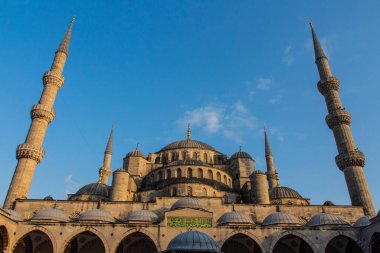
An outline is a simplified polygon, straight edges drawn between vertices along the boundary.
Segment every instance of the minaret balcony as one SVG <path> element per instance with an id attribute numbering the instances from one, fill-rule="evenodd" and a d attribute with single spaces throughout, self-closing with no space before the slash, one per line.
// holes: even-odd
<path id="1" fill-rule="evenodd" d="M 64 81 L 64 77 L 60 74 L 56 72 L 52 71 L 48 71 L 47 73 L 46 71 L 43 77 L 43 81 L 44 85 L 55 85 L 59 88 L 61 88 L 63 85 Z"/>
<path id="2" fill-rule="evenodd" d="M 360 151 L 359 150 L 356 150 L 352 151 L 348 151 L 340 154 L 335 157 L 336 163 L 339 168 L 339 169 L 343 171 L 345 168 L 355 166 L 364 167 L 365 163 L 365 158 L 364 154 Z"/>
<path id="3" fill-rule="evenodd" d="M 339 109 L 330 113 L 326 116 L 325 120 L 327 124 L 330 129 L 333 129 L 335 126 L 344 124 L 349 125 L 350 125 L 351 121 L 351 117 L 350 113 L 345 110 L 341 109 Z"/>
<path id="4" fill-rule="evenodd" d="M 339 80 L 335 77 L 330 77 L 326 80 L 320 80 L 317 85 L 319 92 L 324 96 L 329 92 L 333 90 L 335 91 L 339 91 L 340 83 L 339 85 Z"/>
<path id="5" fill-rule="evenodd" d="M 44 155 L 44 151 L 42 147 L 33 145 L 31 144 L 26 143 L 18 145 L 16 152 L 16 157 L 18 160 L 24 158 L 35 160 L 38 163 L 40 163 Z"/>
<path id="6" fill-rule="evenodd" d="M 31 117 L 32 119 L 39 118 L 46 120 L 49 123 L 51 123 L 55 116 L 55 114 L 56 114 L 54 109 L 41 104 L 37 104 L 33 106 L 31 112 Z"/>

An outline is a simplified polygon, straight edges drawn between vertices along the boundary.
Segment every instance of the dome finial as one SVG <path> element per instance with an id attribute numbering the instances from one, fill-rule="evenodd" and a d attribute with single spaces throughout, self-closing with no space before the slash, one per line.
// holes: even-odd
<path id="1" fill-rule="evenodd" d="M 242 152 L 242 146 L 240 144 L 239 148 L 239 152 Z"/>
<path id="2" fill-rule="evenodd" d="M 101 168 L 99 171 L 99 178 L 98 183 L 102 183 L 103 174 L 103 170 Z"/>
<path id="3" fill-rule="evenodd" d="M 187 137 L 188 140 L 192 139 L 191 138 L 191 127 L 189 122 L 188 124 Z"/>

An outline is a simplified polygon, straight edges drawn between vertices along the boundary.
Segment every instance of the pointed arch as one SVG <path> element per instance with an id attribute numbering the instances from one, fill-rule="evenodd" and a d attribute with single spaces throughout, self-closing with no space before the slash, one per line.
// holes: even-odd
<path id="1" fill-rule="evenodd" d="M 99 247 L 104 249 L 104 252 L 109 252 L 109 246 L 106 239 L 104 235 L 96 229 L 92 227 L 87 226 L 85 227 L 81 227 L 66 237 L 65 240 L 64 253 L 68 253 L 66 252 L 73 253 L 69 251 L 68 252 L 68 248 L 72 248 L 71 247 L 75 249 L 77 241 L 73 241 L 74 239 L 77 240 L 81 235 L 85 236 L 86 235 L 92 236 L 95 240 L 97 238 L 101 241 L 101 245 L 98 240 L 97 242 L 96 242 Z M 97 251 L 83 251 L 85 252 L 79 251 L 74 251 L 72 252 L 79 253 L 85 253 L 89 252 L 93 253 L 97 253 Z M 88 246 L 87 245 L 84 249 L 88 250 Z M 79 247 L 83 246 L 85 245 L 79 245 Z"/>
<path id="2" fill-rule="evenodd" d="M 136 253 L 158 253 L 158 250 L 154 242 L 150 237 L 145 234 L 141 232 L 135 232 L 130 234 L 123 238 L 123 239 L 119 244 L 116 250 L 116 253 L 127 253 L 131 252 Z"/>
<path id="3" fill-rule="evenodd" d="M 159 244 L 155 234 L 152 233 L 146 229 L 139 227 L 140 228 L 135 228 L 129 229 L 116 238 L 115 239 L 114 243 L 112 245 L 110 252 L 119 252 L 116 250 L 120 250 L 117 248 L 122 244 L 125 239 L 131 238 L 130 236 L 135 234 L 138 233 L 145 235 L 147 239 L 148 238 L 152 241 L 157 252 L 161 252 L 161 248 Z M 145 253 L 149 253 L 151 252 L 147 252 Z"/>
<path id="4" fill-rule="evenodd" d="M 373 253 L 380 252 L 380 232 L 376 232 L 371 236 L 370 245 L 370 252 Z"/>
<path id="5" fill-rule="evenodd" d="M 227 239 L 223 241 L 220 247 L 222 252 L 225 253 L 237 253 L 235 252 L 244 253 L 260 253 L 264 252 L 261 246 L 256 239 L 246 233 L 236 232 L 238 233 L 231 234 Z"/>
<path id="6" fill-rule="evenodd" d="M 0 226 L 0 251 L 5 253 L 8 248 L 9 244 L 9 236 L 8 231 L 5 226 Z"/>
<path id="7" fill-rule="evenodd" d="M 298 233 L 294 231 L 283 231 L 285 232 L 281 233 L 277 236 L 277 240 L 274 240 L 272 244 L 269 252 L 278 253 L 313 253 L 318 252 L 314 245 L 313 244 L 308 237 L 300 233 Z"/>
<path id="8" fill-rule="evenodd" d="M 357 242 L 352 238 L 348 237 L 350 236 L 340 234 L 329 240 L 327 244 L 324 252 L 327 253 L 362 253 L 364 252 Z"/>
<path id="9" fill-rule="evenodd" d="M 64 251 L 64 253 L 105 253 L 106 249 L 104 243 L 103 243 L 101 238 L 96 235 L 95 233 L 89 231 L 85 231 L 76 235 L 72 238 L 70 240 L 66 245 Z"/>
<path id="10" fill-rule="evenodd" d="M 46 229 L 39 228 L 35 228 L 32 230 L 28 231 L 23 235 L 17 239 L 12 251 L 14 253 L 36 253 L 34 252 L 43 253 L 47 253 L 56 252 L 56 244 L 52 242 L 54 242 L 55 241 L 52 236 L 47 233 L 46 234 Z"/>

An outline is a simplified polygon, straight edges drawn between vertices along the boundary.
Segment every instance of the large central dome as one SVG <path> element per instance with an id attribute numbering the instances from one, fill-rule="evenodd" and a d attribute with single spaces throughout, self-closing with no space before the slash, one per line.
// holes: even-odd
<path id="1" fill-rule="evenodd" d="M 208 150 L 216 151 L 213 147 L 203 142 L 195 140 L 189 139 L 185 139 L 187 140 L 181 140 L 173 142 L 169 144 L 162 148 L 159 152 L 168 150 L 186 148 L 206 149 Z"/>

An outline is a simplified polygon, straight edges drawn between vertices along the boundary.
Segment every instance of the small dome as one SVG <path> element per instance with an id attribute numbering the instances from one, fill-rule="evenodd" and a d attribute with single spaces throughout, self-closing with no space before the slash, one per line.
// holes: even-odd
<path id="1" fill-rule="evenodd" d="M 158 216 L 154 212 L 147 210 L 141 210 L 137 211 L 129 212 L 127 217 L 126 220 L 127 222 L 140 223 L 138 222 L 149 223 L 154 223 L 158 221 L 159 220 Z"/>
<path id="2" fill-rule="evenodd" d="M 143 152 L 141 152 L 137 147 L 136 149 L 130 152 L 126 155 L 126 158 L 131 157 L 140 157 L 145 158 L 145 156 Z"/>
<path id="3" fill-rule="evenodd" d="M 313 227 L 318 226 L 330 225 L 337 226 L 335 225 L 344 226 L 348 226 L 349 224 L 345 221 L 339 217 L 335 215 L 327 213 L 320 213 L 313 216 L 306 225 L 307 226 Z"/>
<path id="4" fill-rule="evenodd" d="M 160 152 L 173 149 L 194 148 L 197 149 L 204 149 L 209 150 L 216 151 L 213 147 L 207 144 L 200 141 L 193 140 L 189 139 L 185 140 L 182 140 L 173 142 L 162 148 L 159 152 Z"/>
<path id="5" fill-rule="evenodd" d="M 275 187 L 270 189 L 269 191 L 270 199 L 291 198 L 303 199 L 303 197 L 296 191 L 288 187 L 278 186 L 280 187 Z"/>
<path id="6" fill-rule="evenodd" d="M 332 201 L 328 200 L 324 202 L 323 205 L 326 206 L 335 206 L 335 205 Z"/>
<path id="7" fill-rule="evenodd" d="M 49 195 L 43 198 L 45 199 L 42 200 L 48 201 L 52 201 L 55 199 L 50 195 Z"/>
<path id="8" fill-rule="evenodd" d="M 283 212 L 274 212 L 266 217 L 263 222 L 264 227 L 265 226 L 274 225 L 297 225 L 295 226 L 303 225 L 303 221 L 302 223 L 301 220 L 295 216 L 291 214 Z"/>
<path id="9" fill-rule="evenodd" d="M 53 208 L 48 208 L 50 209 L 45 209 L 37 211 L 32 217 L 31 220 L 38 220 L 51 221 L 66 222 L 70 221 L 69 217 L 66 214 L 66 213 L 59 209 Z"/>
<path id="10" fill-rule="evenodd" d="M 23 221 L 24 219 L 23 215 L 19 212 L 11 209 L 2 209 L 7 213 L 8 213 L 11 219 L 15 221 Z"/>
<path id="11" fill-rule="evenodd" d="M 110 193 L 110 186 L 107 185 L 102 183 L 93 183 L 86 185 L 78 190 L 76 193 L 76 195 L 98 195 L 106 197 L 108 197 Z"/>
<path id="12" fill-rule="evenodd" d="M 180 252 L 184 251 L 209 252 L 220 252 L 215 242 L 211 237 L 204 233 L 197 231 L 190 231 L 181 234 L 173 238 L 170 242 L 167 248 L 167 252 L 174 252 L 178 251 Z"/>
<path id="13" fill-rule="evenodd" d="M 89 210 L 84 213 L 81 214 L 78 219 L 80 221 L 96 221 L 109 222 L 113 222 L 115 221 L 111 214 L 107 211 L 102 209 L 92 209 L 94 210 Z"/>
<path id="14" fill-rule="evenodd" d="M 178 200 L 172 205 L 171 210 L 174 210 L 188 208 L 192 209 L 205 210 L 198 199 L 189 197 L 185 197 Z"/>
<path id="15" fill-rule="evenodd" d="M 230 158 L 230 160 L 236 159 L 239 158 L 247 158 L 253 160 L 251 156 L 248 153 L 241 150 L 239 150 L 239 151 L 233 154 Z"/>
<path id="16" fill-rule="evenodd" d="M 360 218 L 355 222 L 353 226 L 356 227 L 364 227 L 369 225 L 370 223 L 371 216 L 367 215 L 368 216 L 364 216 Z"/>
<path id="17" fill-rule="evenodd" d="M 218 224 L 221 225 L 254 225 L 254 223 L 252 219 L 248 215 L 238 212 L 234 211 L 223 214 L 218 220 Z"/>

